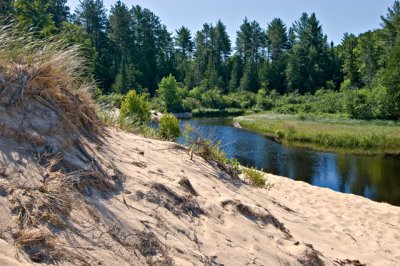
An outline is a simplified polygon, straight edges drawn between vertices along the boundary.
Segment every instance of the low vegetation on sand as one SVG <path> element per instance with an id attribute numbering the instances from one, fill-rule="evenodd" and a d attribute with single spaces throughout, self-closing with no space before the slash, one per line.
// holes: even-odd
<path id="1" fill-rule="evenodd" d="M 253 168 L 245 168 L 247 169 L 242 169 L 242 172 L 252 185 L 256 187 L 264 187 L 266 183 L 266 178 L 264 177 L 264 173 L 261 172 Z"/>
<path id="2" fill-rule="evenodd" d="M 263 134 L 281 142 L 314 149 L 330 151 L 341 151 L 362 154 L 377 154 L 381 153 L 392 154 L 400 154 L 400 127 L 398 123 L 394 122 L 375 120 L 371 121 L 367 121 L 338 118 L 296 116 L 292 115 L 264 114 L 239 117 L 235 119 L 245 128 L 257 131 Z"/>

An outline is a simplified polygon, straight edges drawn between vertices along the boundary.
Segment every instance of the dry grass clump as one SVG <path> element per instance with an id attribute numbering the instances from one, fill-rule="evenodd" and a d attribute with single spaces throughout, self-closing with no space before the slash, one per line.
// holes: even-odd
<path id="1" fill-rule="evenodd" d="M 0 27 L 0 103 L 5 106 L 17 106 L 33 99 L 39 103 L 55 111 L 65 123 L 72 127 L 78 128 L 87 132 L 89 136 L 99 131 L 99 121 L 88 92 L 93 89 L 93 83 L 88 81 L 83 75 L 85 71 L 85 63 L 78 46 L 67 45 L 66 41 L 59 37 L 55 37 L 48 39 L 38 39 L 31 33 L 24 32 L 14 25 Z"/>
<path id="2" fill-rule="evenodd" d="M 1 189 L 0 193 L 7 196 L 13 217 L 18 222 L 11 236 L 6 236 L 8 242 L 13 242 L 28 254 L 34 262 L 55 263 L 59 261 L 68 261 L 85 265 L 86 261 L 79 253 L 74 252 L 72 243 L 66 244 L 62 237 L 69 239 L 73 236 L 81 237 L 77 229 L 86 221 L 78 221 L 83 216 L 90 220 L 96 220 L 96 211 L 85 198 L 95 190 L 102 191 L 116 190 L 119 181 L 123 178 L 112 166 L 106 154 L 100 153 L 96 148 L 101 141 L 101 130 L 102 126 L 88 92 L 95 86 L 84 77 L 85 63 L 78 46 L 68 45 L 62 38 L 36 39 L 35 34 L 23 31 L 15 25 L 0 27 L 0 142 L 2 146 L 0 153 L 0 163 L 11 168 L 6 177 L 0 175 L 0 180 L 6 180 L 6 187 Z M 61 248 L 60 242 L 68 248 Z"/>

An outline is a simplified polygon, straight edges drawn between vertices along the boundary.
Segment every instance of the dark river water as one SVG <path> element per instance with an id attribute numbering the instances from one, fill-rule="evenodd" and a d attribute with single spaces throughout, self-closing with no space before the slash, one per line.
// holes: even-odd
<path id="1" fill-rule="evenodd" d="M 186 123 L 190 123 L 192 127 L 202 135 L 221 142 L 223 149 L 229 158 L 236 158 L 242 165 L 255 167 L 269 173 L 288 177 L 295 180 L 300 180 L 316 186 L 325 187 L 341 192 L 357 194 L 381 202 L 387 202 L 394 205 L 400 205 L 400 157 L 390 156 L 365 156 L 314 151 L 302 148 L 285 146 L 257 133 L 243 129 L 238 129 L 231 126 L 230 119 L 195 119 L 181 122 L 182 126 Z M 183 138 L 179 138 L 179 142 L 184 142 Z"/>

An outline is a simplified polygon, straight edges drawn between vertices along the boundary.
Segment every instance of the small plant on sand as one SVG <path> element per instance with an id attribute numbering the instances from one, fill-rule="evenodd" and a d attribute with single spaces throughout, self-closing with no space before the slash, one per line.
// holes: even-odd
<path id="1" fill-rule="evenodd" d="M 150 121 L 150 104 L 147 99 L 147 95 L 143 94 L 139 95 L 134 90 L 130 90 L 127 94 L 121 104 L 120 115 L 120 119 L 131 119 L 136 122 L 144 123 Z"/>
<path id="2" fill-rule="evenodd" d="M 179 124 L 179 120 L 172 114 L 166 114 L 161 117 L 160 122 L 160 133 L 163 138 L 167 140 L 174 140 L 178 138 L 181 134 L 181 130 Z"/>
<path id="3" fill-rule="evenodd" d="M 266 178 L 265 178 L 263 173 L 259 171 L 254 168 L 245 168 L 247 169 L 242 169 L 242 172 L 252 185 L 256 187 L 264 187 L 266 184 Z"/>

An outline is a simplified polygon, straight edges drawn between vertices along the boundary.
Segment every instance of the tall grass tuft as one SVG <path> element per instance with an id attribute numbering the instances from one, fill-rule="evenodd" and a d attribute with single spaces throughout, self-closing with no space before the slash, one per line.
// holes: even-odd
<path id="1" fill-rule="evenodd" d="M 65 122 L 76 128 L 83 129 L 89 134 L 98 132 L 100 123 L 89 93 L 95 89 L 94 82 L 86 76 L 87 65 L 78 45 L 70 45 L 61 35 L 45 39 L 37 38 L 34 33 L 22 29 L 17 25 L 0 26 L 0 91 L 2 92 L 1 103 L 7 105 L 19 104 L 32 97 L 42 103 L 62 111 Z"/>

